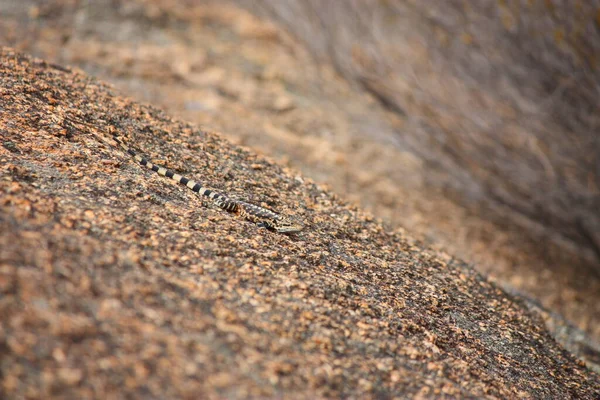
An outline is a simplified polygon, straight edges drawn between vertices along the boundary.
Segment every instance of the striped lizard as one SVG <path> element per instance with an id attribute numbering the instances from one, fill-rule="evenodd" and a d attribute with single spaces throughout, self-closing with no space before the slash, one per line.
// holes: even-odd
<path id="1" fill-rule="evenodd" d="M 133 158 L 136 162 L 158 174 L 174 180 L 179 183 L 184 185 L 193 191 L 209 198 L 219 207 L 227 211 L 235 213 L 248 220 L 268 229 L 281 233 L 294 233 L 303 230 L 303 225 L 291 217 L 280 214 L 266 208 L 242 201 L 233 199 L 225 195 L 204 187 L 202 184 L 176 173 L 164 167 L 152 163 L 128 146 L 114 133 L 112 133 L 112 138 L 118 145 L 122 149 Z"/>

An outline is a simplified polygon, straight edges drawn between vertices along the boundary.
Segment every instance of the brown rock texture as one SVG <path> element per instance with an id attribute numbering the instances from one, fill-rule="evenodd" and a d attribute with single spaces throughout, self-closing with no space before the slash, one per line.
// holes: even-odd
<path id="1" fill-rule="evenodd" d="M 599 101 L 600 73 L 597 56 L 600 51 L 600 0 L 582 2 L 560 1 L 483 0 L 476 2 L 453 0 L 431 3 L 407 0 L 349 0 L 344 2 L 237 0 L 254 11 L 260 11 L 283 25 L 309 48 L 315 56 L 332 64 L 343 75 L 372 94 L 383 106 L 404 121 L 395 136 L 401 148 L 411 149 L 428 167 L 425 178 L 430 185 L 449 193 L 473 211 L 484 204 L 493 209 L 502 208 L 502 217 L 522 226 L 528 237 L 535 237 L 536 228 L 543 231 L 547 238 L 568 247 L 577 246 L 580 254 L 587 254 L 600 275 L 600 141 L 597 134 L 600 122 L 596 115 Z"/>
<path id="2" fill-rule="evenodd" d="M 471 3 L 462 1 L 427 2 L 394 1 L 322 1 L 302 0 L 269 2 L 233 0 L 227 6 L 223 0 L 97 0 L 88 2 L 68 0 L 0 0 L 0 42 L 58 65 L 73 65 L 116 86 L 123 93 L 166 110 L 169 114 L 223 133 L 231 141 L 249 146 L 299 170 L 396 227 L 402 227 L 429 244 L 465 260 L 507 290 L 524 295 L 559 318 L 548 324 L 556 339 L 588 361 L 599 360 L 600 316 L 600 281 L 593 247 L 594 203 L 582 201 L 582 196 L 593 200 L 599 186 L 593 168 L 597 155 L 596 114 L 568 100 L 582 90 L 585 99 L 594 84 L 582 83 L 595 72 L 568 57 L 597 53 L 588 49 L 595 44 L 595 0 L 570 8 L 570 2 L 527 2 L 527 7 L 515 9 L 516 2 L 480 1 L 465 16 L 457 17 Z M 564 126 L 551 122 L 555 116 L 567 123 L 580 121 L 577 141 L 564 134 Z M 575 79 L 549 78 L 550 86 L 539 85 L 539 76 L 554 76 L 557 61 L 563 75 L 574 74 Z M 231 3 L 248 4 L 252 11 L 269 6 L 261 19 Z M 526 169 L 518 183 L 506 178 L 507 170 Z M 556 227 L 570 232 L 571 240 L 557 240 Z M 486 63 L 492 52 L 502 52 L 491 69 Z M 577 216 L 591 216 L 576 233 Z M 554 164 L 554 153 L 563 149 L 569 153 Z M 527 67 L 538 75 L 512 74 Z M 527 36 L 530 24 L 543 34 Z M 545 225 L 538 223 L 549 214 L 557 217 Z M 547 51 L 552 63 L 541 63 Z M 512 31 L 502 24 L 516 21 Z M 588 250 L 573 246 L 573 238 Z M 501 170 L 488 172 L 495 162 Z M 580 138 L 591 137 L 592 146 Z M 511 156 L 526 163 L 512 163 Z M 557 4 L 554 15 L 546 15 Z M 499 79 L 508 84 L 498 88 Z"/>
<path id="3" fill-rule="evenodd" d="M 546 331 L 542 319 L 465 264 L 425 248 L 399 231 L 391 231 L 357 208 L 349 206 L 309 180 L 219 136 L 171 118 L 159 110 L 117 95 L 115 89 L 78 72 L 3 48 L 0 54 L 0 392 L 2 398 L 130 398 L 359 397 L 384 398 L 396 396 L 516 398 L 594 398 L 600 396 L 600 378 L 558 345 Z M 239 197 L 301 218 L 309 227 L 293 237 L 272 233 L 205 203 L 192 192 L 134 164 L 126 154 L 106 145 L 102 139 L 111 129 L 156 162 Z"/>

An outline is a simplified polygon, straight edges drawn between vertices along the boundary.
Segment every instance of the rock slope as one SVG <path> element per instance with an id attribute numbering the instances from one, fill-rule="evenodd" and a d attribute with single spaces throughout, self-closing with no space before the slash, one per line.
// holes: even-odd
<path id="1" fill-rule="evenodd" d="M 404 1 L 374 1 L 361 11 L 365 1 L 347 1 L 354 6 L 330 8 L 340 11 L 340 19 L 315 26 L 302 14 L 325 3 L 320 1 L 277 2 L 277 8 L 298 7 L 286 29 L 219 0 L 99 0 L 85 2 L 68 0 L 0 1 L 0 42 L 58 65 L 73 65 L 112 84 L 133 99 L 160 107 L 171 115 L 220 132 L 235 143 L 250 146 L 297 168 L 306 176 L 328 184 L 333 190 L 396 227 L 403 227 L 421 239 L 476 266 L 477 270 L 494 278 L 505 290 L 515 290 L 553 312 L 562 321 L 583 331 L 565 337 L 549 323 L 555 338 L 579 356 L 598 364 L 600 333 L 600 282 L 596 263 L 581 249 L 552 239 L 552 233 L 509 207 L 493 207 L 482 202 L 470 202 L 450 189 L 462 184 L 454 175 L 466 166 L 435 168 L 425 160 L 445 158 L 449 153 L 426 141 L 426 146 L 406 146 L 406 140 L 419 141 L 432 134 L 449 138 L 447 151 L 466 151 L 459 144 L 487 136 L 459 136 L 474 130 L 460 125 L 476 118 L 502 137 L 501 142 L 515 144 L 504 150 L 500 143 L 476 147 L 475 154 L 487 164 L 501 155 L 535 153 L 534 159 L 545 151 L 534 143 L 551 143 L 550 134 L 541 141 L 519 140 L 515 135 L 540 118 L 556 114 L 545 111 L 527 116 L 521 112 L 531 107 L 515 106 L 522 120 L 498 123 L 499 113 L 507 110 L 506 103 L 482 102 L 499 91 L 470 83 L 474 75 L 465 69 L 466 86 L 448 74 L 457 64 L 438 64 L 433 74 L 430 56 L 415 58 L 414 49 L 395 28 L 423 38 L 433 22 L 413 8 L 400 20 L 397 12 L 385 10 Z M 309 27 L 308 47 L 324 45 L 338 54 L 351 45 L 351 58 L 342 58 L 335 66 L 371 73 L 387 70 L 377 63 L 397 60 L 399 69 L 388 79 L 351 81 L 314 58 L 303 45 L 289 36 L 294 27 Z M 484 45 L 477 41 L 488 36 L 490 24 L 477 25 L 486 35 L 474 35 L 469 20 L 504 7 L 499 3 L 482 13 L 467 13 L 467 19 L 455 18 L 452 51 L 466 56 L 466 67 L 473 68 L 469 53 L 482 60 L 481 53 L 499 47 L 493 43 Z M 593 150 L 582 140 L 569 140 L 563 147 L 561 139 L 550 146 L 560 150 L 582 145 L 586 150 L 562 159 L 582 172 L 581 162 L 594 162 L 582 155 Z M 442 95 L 442 102 L 423 109 L 397 104 L 407 112 L 405 116 L 389 111 L 394 100 L 429 99 Z M 513 56 L 501 56 L 493 69 L 495 78 L 515 76 L 509 71 L 522 68 Z M 387 50 L 379 56 L 370 49 L 371 39 L 381 39 L 403 54 L 393 57 Z M 479 173 L 479 181 L 496 191 L 516 194 L 493 174 L 483 179 Z M 532 100 L 535 106 L 548 106 L 567 92 L 561 91 Z M 537 198 L 548 191 L 529 184 L 516 195 L 534 194 Z M 534 79 L 505 86 L 511 94 L 519 93 Z M 575 202 L 566 201 L 563 217 L 580 211 Z M 595 19 L 585 6 L 576 10 L 588 24 Z M 362 26 L 393 31 L 373 37 Z M 584 191 L 594 190 L 594 174 L 586 175 Z M 552 171 L 552 162 L 533 162 L 534 167 Z M 427 43 L 425 55 L 439 51 L 435 41 Z M 347 35 L 331 37 L 336 27 L 348 27 Z M 467 115 L 437 118 L 455 108 Z M 580 196 L 580 189 L 557 190 L 566 196 Z M 576 104 L 569 100 L 560 107 L 562 116 Z M 462 42 L 468 29 L 475 40 L 470 45 Z M 499 132 L 494 127 L 518 127 L 519 131 Z M 497 39 L 503 42 L 511 35 L 495 30 Z M 533 16 L 533 23 L 560 22 Z M 332 15 L 324 8 L 315 13 L 326 19 Z M 466 2 L 450 2 L 449 8 L 463 6 Z M 512 161 L 500 165 L 503 169 L 516 167 Z M 555 37 L 555 29 L 546 29 L 547 36 Z M 475 98 L 466 107 L 464 102 L 465 96 Z M 478 170 L 475 158 L 468 164 Z M 441 14 L 452 20 L 454 12 Z M 561 77 L 547 82 L 566 82 Z M 583 129 L 586 135 L 598 129 Z M 519 46 L 520 39 L 509 43 Z M 536 68 L 544 63 L 533 61 Z"/>
<path id="2" fill-rule="evenodd" d="M 325 189 L 217 135 L 172 119 L 160 111 L 119 96 L 112 88 L 80 73 L 5 49 L 0 56 L 0 398 L 92 397 L 195 398 L 284 396 L 297 398 L 422 396 L 481 397 L 593 398 L 600 395 L 600 378 L 558 345 L 547 332 L 540 317 L 461 262 L 424 248 L 401 232 L 387 230 L 380 222 L 339 200 Z M 207 204 L 191 192 L 136 165 L 126 155 L 98 140 L 113 129 L 151 159 L 236 196 L 302 218 L 309 228 L 293 237 L 272 233 Z"/>

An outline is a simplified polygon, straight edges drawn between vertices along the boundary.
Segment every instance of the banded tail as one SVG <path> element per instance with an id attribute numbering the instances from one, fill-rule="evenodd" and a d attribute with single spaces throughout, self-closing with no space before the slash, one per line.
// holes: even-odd
<path id="1" fill-rule="evenodd" d="M 172 171 L 164 167 L 154 164 L 145 158 L 139 155 L 131 148 L 121 141 L 117 135 L 113 133 L 112 138 L 118 145 L 122 149 L 131 156 L 136 162 L 160 175 L 174 180 L 184 185 L 193 191 L 209 198 L 219 207 L 227 211 L 234 212 L 252 222 L 256 223 L 260 226 L 274 230 L 280 233 L 295 233 L 301 231 L 304 227 L 304 225 L 292 217 L 279 214 L 269 209 L 245 202 L 232 199 L 227 196 L 209 189 L 203 186 L 199 183 Z"/>
<path id="2" fill-rule="evenodd" d="M 228 211 L 233 212 L 238 211 L 238 202 L 220 193 L 211 190 L 203 186 L 200 183 L 176 173 L 164 167 L 154 164 L 145 158 L 136 153 L 135 151 L 124 143 L 115 135 L 112 136 L 113 140 L 126 152 L 133 157 L 136 162 L 160 175 L 174 180 L 184 185 L 193 191 L 209 198 L 215 202 L 219 207 Z"/>

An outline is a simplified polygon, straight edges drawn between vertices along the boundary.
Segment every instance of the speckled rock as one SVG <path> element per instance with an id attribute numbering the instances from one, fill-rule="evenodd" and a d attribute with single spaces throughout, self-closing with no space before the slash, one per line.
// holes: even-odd
<path id="1" fill-rule="evenodd" d="M 558 345 L 547 332 L 540 316 L 459 261 L 425 248 L 399 231 L 392 231 L 357 208 L 349 206 L 320 186 L 249 151 L 233 145 L 220 136 L 172 119 L 160 111 L 119 96 L 112 88 L 77 72 L 3 49 L 0 59 L 0 395 L 10 398 L 127 398 L 199 398 L 291 397 L 296 398 L 364 397 L 593 398 L 600 396 L 600 378 Z M 134 164 L 127 155 L 101 141 L 112 129 L 151 159 L 232 195 L 301 218 L 309 227 L 292 237 L 270 232 L 204 202 L 192 192 Z"/>

